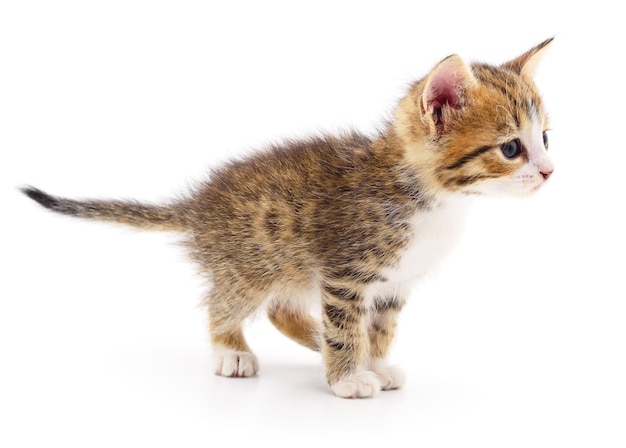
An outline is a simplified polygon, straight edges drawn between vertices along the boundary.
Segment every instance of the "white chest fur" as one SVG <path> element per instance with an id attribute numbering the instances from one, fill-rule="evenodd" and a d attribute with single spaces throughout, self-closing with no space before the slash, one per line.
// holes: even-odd
<path id="1" fill-rule="evenodd" d="M 412 224 L 413 237 L 403 252 L 397 265 L 388 268 L 382 272 L 388 281 L 372 285 L 368 292 L 370 297 L 389 294 L 395 291 L 402 294 L 413 281 L 433 270 L 440 263 L 456 244 L 462 232 L 468 206 L 471 200 L 467 197 L 452 198 L 428 211 L 420 211 L 413 217 Z"/>

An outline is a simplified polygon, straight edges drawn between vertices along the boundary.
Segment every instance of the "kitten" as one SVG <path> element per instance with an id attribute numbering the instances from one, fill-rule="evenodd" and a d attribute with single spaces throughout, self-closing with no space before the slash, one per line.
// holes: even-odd
<path id="1" fill-rule="evenodd" d="M 322 353 L 330 389 L 340 397 L 371 397 L 381 390 L 398 389 L 405 381 L 401 371 L 385 362 L 395 331 L 397 317 L 409 294 L 411 284 L 440 261 L 456 241 L 471 196 L 502 193 L 525 196 L 542 186 L 554 170 L 547 152 L 547 117 L 532 78 L 535 66 L 552 38 L 503 65 L 468 64 L 455 54 L 439 62 L 428 75 L 413 84 L 396 109 L 394 119 L 374 139 L 355 133 L 335 137 L 327 136 L 276 146 L 243 160 L 234 161 L 212 172 L 211 178 L 184 199 L 161 205 L 149 205 L 128 201 L 79 200 L 59 198 L 27 186 L 22 192 L 48 209 L 71 216 L 117 222 L 148 229 L 184 232 L 186 248 L 213 285 L 206 295 L 215 362 L 215 374 L 231 377 L 253 377 L 260 368 L 242 333 L 242 321 L 266 303 L 270 320 L 282 333 L 305 346 Z M 321 311 L 321 320 L 311 316 L 312 306 Z"/>

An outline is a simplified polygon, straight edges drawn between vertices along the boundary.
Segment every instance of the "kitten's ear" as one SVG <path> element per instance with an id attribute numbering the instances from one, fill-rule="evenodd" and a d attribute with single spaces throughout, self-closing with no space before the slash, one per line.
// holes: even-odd
<path id="1" fill-rule="evenodd" d="M 520 56 L 502 65 L 510 69 L 528 79 L 532 80 L 538 63 L 542 58 L 545 52 L 554 40 L 554 36 L 541 43 Z"/>
<path id="2" fill-rule="evenodd" d="M 468 90 L 478 83 L 470 68 L 458 55 L 452 55 L 440 62 L 432 71 L 427 78 L 421 99 L 421 108 L 424 115 L 431 118 L 438 137 L 442 136 L 450 116 L 451 109 L 460 109 L 465 102 Z"/>

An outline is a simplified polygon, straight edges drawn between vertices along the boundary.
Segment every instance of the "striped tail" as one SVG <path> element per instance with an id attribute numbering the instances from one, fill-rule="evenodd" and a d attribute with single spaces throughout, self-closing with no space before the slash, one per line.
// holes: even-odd
<path id="1" fill-rule="evenodd" d="M 178 210 L 174 207 L 149 205 L 131 201 L 77 200 L 57 197 L 48 194 L 34 187 L 25 187 L 20 190 L 32 199 L 48 209 L 62 214 L 82 218 L 119 223 L 150 230 L 181 231 L 186 230 L 182 208 Z"/>

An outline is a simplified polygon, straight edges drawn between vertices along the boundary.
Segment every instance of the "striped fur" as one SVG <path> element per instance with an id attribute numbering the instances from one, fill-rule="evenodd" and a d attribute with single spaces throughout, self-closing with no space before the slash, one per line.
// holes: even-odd
<path id="1" fill-rule="evenodd" d="M 252 376 L 259 366 L 244 336 L 241 323 L 266 303 L 270 320 L 286 336 L 322 354 L 330 388 L 341 397 L 369 397 L 381 389 L 401 388 L 405 376 L 385 363 L 395 331 L 397 318 L 408 295 L 410 282 L 430 269 L 449 250 L 460 227 L 468 195 L 497 193 L 525 195 L 539 188 L 554 170 L 543 143 L 548 125 L 543 103 L 531 79 L 535 65 L 551 39 L 503 65 L 468 64 L 455 54 L 443 60 L 428 75 L 413 84 L 398 105 L 392 122 L 374 138 L 355 133 L 320 137 L 274 146 L 243 160 L 234 161 L 214 171 L 210 178 L 184 199 L 164 205 L 148 205 L 130 201 L 84 201 L 55 197 L 29 186 L 22 192 L 52 211 L 76 217 L 116 222 L 148 229 L 175 231 L 186 233 L 186 247 L 212 285 L 206 295 L 212 340 L 215 347 L 215 373 L 226 376 Z M 512 140 L 520 152 L 506 157 L 503 147 Z M 318 308 L 321 320 L 310 315 L 311 306 Z"/>

